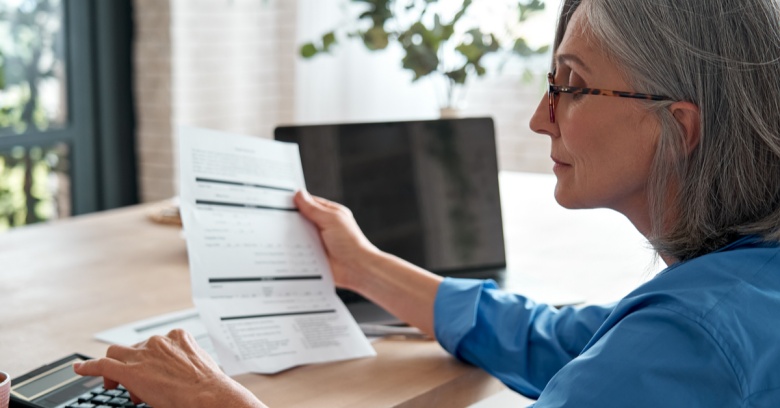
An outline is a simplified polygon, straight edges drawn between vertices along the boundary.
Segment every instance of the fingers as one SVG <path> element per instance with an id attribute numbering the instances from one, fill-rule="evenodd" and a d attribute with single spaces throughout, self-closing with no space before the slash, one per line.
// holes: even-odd
<path id="1" fill-rule="evenodd" d="M 191 334 L 183 329 L 174 329 L 167 334 L 167 338 L 171 340 L 181 349 L 188 353 L 200 356 L 207 355 Z"/>
<path id="2" fill-rule="evenodd" d="M 129 395 L 132 402 L 137 405 L 141 404 L 143 401 L 137 397 L 131 392 L 129 392 Z"/>
<path id="3" fill-rule="evenodd" d="M 106 357 L 111 358 L 118 361 L 127 362 L 137 351 L 137 347 L 143 343 L 139 343 L 139 344 L 132 347 L 128 347 L 119 345 L 113 345 L 109 346 L 106 353 Z"/>
<path id="4" fill-rule="evenodd" d="M 318 196 L 313 196 L 304 190 L 299 190 L 294 197 L 295 204 L 302 204 L 310 208 L 315 208 L 322 211 L 329 212 L 337 211 L 338 212 L 349 212 L 348 208 L 340 204 Z"/>
<path id="5" fill-rule="evenodd" d="M 121 383 L 125 384 L 125 378 L 127 367 L 124 363 L 110 358 L 100 358 L 77 363 L 73 364 L 74 372 L 83 376 L 92 376 L 96 377 L 101 376 L 104 378 L 104 389 L 115 389 Z M 135 405 L 144 402 L 130 391 L 130 398 Z"/>
<path id="6" fill-rule="evenodd" d="M 157 352 L 168 353 L 175 349 L 184 348 L 188 345 L 197 344 L 193 336 L 184 330 L 182 329 L 174 329 L 169 332 L 165 336 L 161 335 L 153 335 L 143 342 L 133 346 L 133 348 L 144 349 L 147 353 L 152 352 Z"/>
<path id="7" fill-rule="evenodd" d="M 74 363 L 73 368 L 76 373 L 82 376 L 92 376 L 96 377 L 101 376 L 111 381 L 115 385 L 112 387 L 116 387 L 115 383 L 117 382 L 121 383 L 124 375 L 125 364 L 110 358 L 100 358 Z"/>
<path id="8" fill-rule="evenodd" d="M 103 377 L 104 381 L 104 388 L 108 390 L 109 389 L 114 389 L 118 387 L 119 386 L 119 382 L 112 380 L 106 377 Z"/>
<path id="9" fill-rule="evenodd" d="M 104 389 L 114 389 L 119 385 L 120 381 L 118 377 L 120 371 L 126 368 L 125 362 L 136 351 L 132 348 L 116 345 L 111 345 L 108 349 L 106 358 L 89 360 L 74 364 L 74 372 L 83 376 L 102 376 L 104 380 Z"/>
<path id="10" fill-rule="evenodd" d="M 180 348 L 188 353 L 193 354 L 201 355 L 200 351 L 203 350 L 202 349 L 193 336 L 188 332 L 182 329 L 175 329 L 168 333 L 167 337 L 173 340 Z"/>
<path id="11" fill-rule="evenodd" d="M 194 343 L 194 339 L 192 335 L 188 332 L 182 329 L 172 329 L 166 336 L 178 342 L 187 343 Z"/>
<path id="12" fill-rule="evenodd" d="M 319 226 L 323 224 L 329 215 L 328 207 L 327 207 L 320 202 L 315 200 L 309 193 L 304 190 L 299 190 L 294 197 L 294 202 L 300 211 L 305 217 Z"/>
<path id="13" fill-rule="evenodd" d="M 311 196 L 314 201 L 319 204 L 326 208 L 333 210 L 338 211 L 345 209 L 342 205 L 326 199 L 319 197 L 315 196 Z"/>

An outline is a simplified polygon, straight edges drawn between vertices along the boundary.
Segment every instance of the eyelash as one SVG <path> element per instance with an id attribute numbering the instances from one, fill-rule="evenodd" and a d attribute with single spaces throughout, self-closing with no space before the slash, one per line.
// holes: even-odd
<path id="1" fill-rule="evenodd" d="M 576 75 L 573 71 L 569 71 L 569 77 L 566 85 L 580 87 L 585 87 L 584 83 L 581 84 L 582 81 L 576 81 L 571 77 Z M 572 94 L 571 96 L 574 101 L 581 99 L 583 95 L 581 94 Z"/>
<path id="2" fill-rule="evenodd" d="M 572 77 L 571 79 L 572 74 L 577 75 L 571 70 L 569 70 L 568 74 L 568 78 L 565 84 L 563 85 L 582 87 L 587 87 L 583 84 L 572 84 Z M 582 98 L 584 96 L 581 94 L 570 94 L 570 95 L 574 101 L 578 100 Z M 553 72 L 554 77 L 557 77 L 557 72 Z"/>
<path id="3" fill-rule="evenodd" d="M 570 71 L 569 75 L 568 84 L 569 86 L 573 86 L 584 87 L 583 81 L 581 79 L 577 74 L 572 71 Z"/>

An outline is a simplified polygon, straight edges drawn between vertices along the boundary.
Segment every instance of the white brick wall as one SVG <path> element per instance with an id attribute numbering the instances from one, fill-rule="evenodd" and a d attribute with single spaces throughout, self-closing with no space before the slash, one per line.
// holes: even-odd
<path id="1" fill-rule="evenodd" d="M 175 195 L 176 174 L 175 125 L 190 125 L 254 135 L 270 138 L 277 123 L 292 121 L 294 106 L 294 67 L 297 49 L 295 38 L 297 1 L 285 0 L 134 0 L 136 25 L 135 64 L 135 95 L 137 103 L 139 176 L 142 201 L 154 201 Z"/>
<path id="2" fill-rule="evenodd" d="M 172 34 L 175 46 L 173 53 L 174 91 L 174 114 L 176 123 L 210 128 L 271 138 L 274 127 L 281 121 L 289 121 L 293 114 L 293 78 L 289 73 L 296 59 L 295 31 L 297 2 L 288 0 L 173 0 Z"/>
<path id="3" fill-rule="evenodd" d="M 170 0 L 134 0 L 135 41 L 134 46 L 134 89 L 136 108 L 137 130 L 136 138 L 137 144 L 139 195 L 142 201 L 155 201 L 173 196 L 173 168 L 172 127 L 172 77 L 171 73 Z"/>

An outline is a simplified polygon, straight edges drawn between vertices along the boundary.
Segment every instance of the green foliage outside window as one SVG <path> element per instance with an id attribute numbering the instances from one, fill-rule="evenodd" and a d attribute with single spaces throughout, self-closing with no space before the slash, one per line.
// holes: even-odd
<path id="1" fill-rule="evenodd" d="M 45 131 L 65 126 L 67 119 L 67 107 L 65 89 L 64 43 L 65 39 L 62 0 L 0 0 L 0 147 L 0 231 L 13 227 L 50 219 L 69 213 L 69 198 L 62 195 L 63 189 L 69 189 L 67 146 L 61 143 L 47 146 L 11 145 L 2 142 L 3 137 Z"/>
<path id="2" fill-rule="evenodd" d="M 64 86 L 64 82 L 60 80 L 64 75 L 62 18 L 61 0 L 0 0 L 0 134 L 20 134 L 32 130 L 46 130 L 53 126 L 62 126 L 65 117 L 64 102 L 60 103 L 62 92 L 58 92 L 58 88 Z M 48 101 L 42 98 L 43 94 L 49 96 Z"/>
<path id="3" fill-rule="evenodd" d="M 12 227 L 30 224 L 67 215 L 69 206 L 67 195 L 58 194 L 57 192 L 67 191 L 69 180 L 67 176 L 67 145 L 59 144 L 48 148 L 36 147 L 28 148 L 16 147 L 4 152 L 0 152 L 0 232 Z"/>

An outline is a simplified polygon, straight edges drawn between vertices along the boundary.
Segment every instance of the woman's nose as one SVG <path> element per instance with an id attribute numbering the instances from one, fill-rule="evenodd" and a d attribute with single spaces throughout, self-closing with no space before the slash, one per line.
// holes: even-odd
<path id="1" fill-rule="evenodd" d="M 530 120 L 529 125 L 530 129 L 536 133 L 545 135 L 556 138 L 558 130 L 557 124 L 551 122 L 551 119 L 549 107 L 549 102 L 546 94 L 540 101 L 533 115 Z"/>

